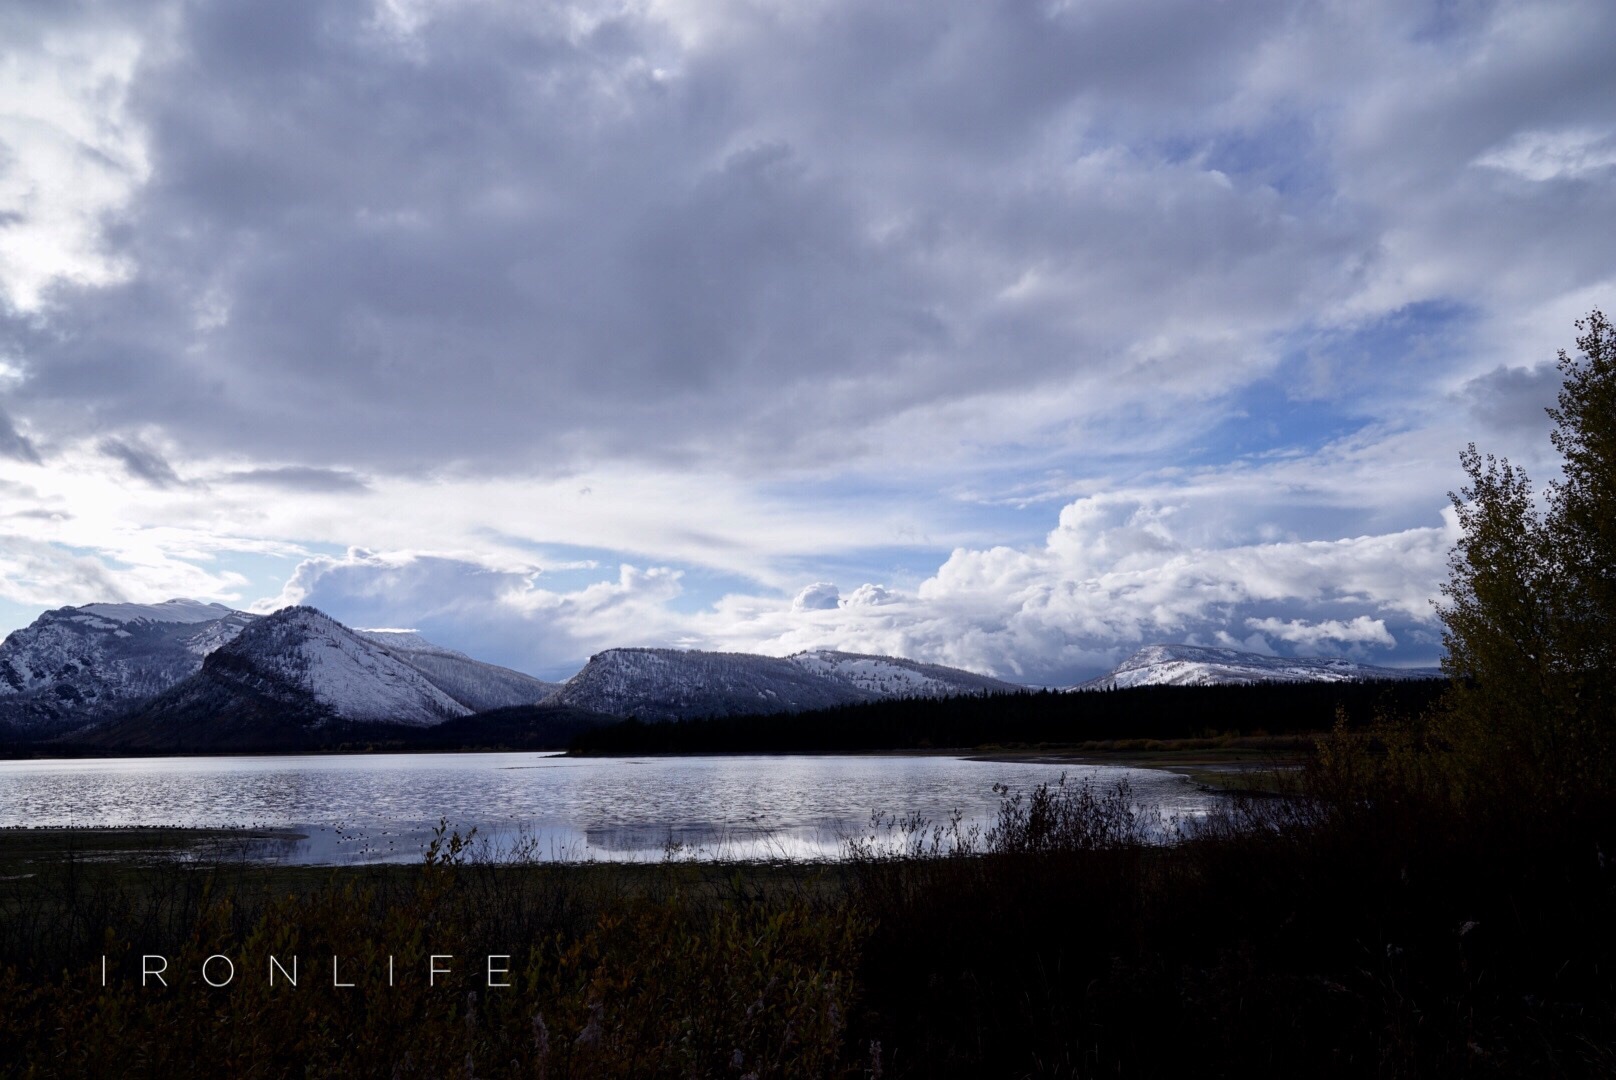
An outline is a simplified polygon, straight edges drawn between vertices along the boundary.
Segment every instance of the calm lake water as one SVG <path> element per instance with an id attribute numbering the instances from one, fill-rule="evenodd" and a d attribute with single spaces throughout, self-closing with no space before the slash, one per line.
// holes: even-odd
<path id="1" fill-rule="evenodd" d="M 252 857 L 302 863 L 416 861 L 440 819 L 462 832 L 474 827 L 493 855 L 517 852 L 544 859 L 656 860 L 667 857 L 762 859 L 836 858 L 845 854 L 849 838 L 872 836 L 872 817 L 919 817 L 942 824 L 957 812 L 966 826 L 992 824 L 999 804 L 995 783 L 1023 791 L 1066 774 L 1069 783 L 1130 784 L 1136 802 L 1182 818 L 1204 814 L 1215 802 L 1174 773 L 1115 767 L 983 762 L 944 756 L 741 756 L 577 759 L 536 753 L 258 756 L 0 762 L 0 826 L 243 826 L 298 834 L 253 848 Z"/>

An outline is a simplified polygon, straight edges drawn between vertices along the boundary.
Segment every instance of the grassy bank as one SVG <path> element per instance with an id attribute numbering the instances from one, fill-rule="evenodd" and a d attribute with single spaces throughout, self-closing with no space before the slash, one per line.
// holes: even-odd
<path id="1" fill-rule="evenodd" d="M 1610 1075 L 1616 1068 L 1616 941 L 1610 815 L 1586 805 L 1546 814 L 1459 815 L 1425 805 L 1304 799 L 1243 803 L 1170 847 L 1155 846 L 1126 793 L 1059 787 L 1006 796 L 998 827 L 964 854 L 945 854 L 936 831 L 912 827 L 906 853 L 862 856 L 840 866 L 486 865 L 448 836 L 423 865 L 336 870 L 73 857 L 8 847 L 7 866 L 32 868 L 0 884 L 0 1074 L 93 1075 L 114 1060 L 125 1075 L 670 1076 L 1243 1076 Z M 299 956 L 300 985 L 268 985 L 268 957 Z M 140 987 L 141 956 L 164 956 L 172 985 Z M 236 978 L 218 990 L 201 982 L 211 955 L 229 956 Z M 503 973 L 488 987 L 488 956 Z"/>

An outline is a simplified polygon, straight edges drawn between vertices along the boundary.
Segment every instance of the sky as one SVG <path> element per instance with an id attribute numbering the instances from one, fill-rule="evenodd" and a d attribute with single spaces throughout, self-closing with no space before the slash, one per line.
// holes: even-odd
<path id="1" fill-rule="evenodd" d="M 480 658 L 557 679 L 609 646 L 660 645 L 784 654 L 811 647 L 894 654 L 1051 686 L 1101 673 L 1145 642 L 1185 642 L 1403 666 L 1435 664 L 1461 448 L 1471 441 L 1552 480 L 1547 416 L 1580 315 L 1616 304 L 1616 4 L 1587 2 L 987 0 L 643 0 L 615 3 L 442 0 L 260 4 L 11 0 L 0 8 L 0 632 L 64 604 L 194 597 L 261 612 L 304 602 L 355 626 L 409 627 Z"/>

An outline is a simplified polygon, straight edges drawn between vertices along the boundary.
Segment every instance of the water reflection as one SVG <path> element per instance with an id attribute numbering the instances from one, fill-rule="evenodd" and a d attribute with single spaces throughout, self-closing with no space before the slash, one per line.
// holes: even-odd
<path id="1" fill-rule="evenodd" d="M 464 833 L 477 829 L 474 852 L 490 858 L 648 860 L 665 858 L 812 859 L 841 857 L 849 839 L 871 836 L 871 814 L 945 824 L 957 813 L 963 830 L 990 826 L 999 803 L 995 783 L 1021 791 L 1062 776 L 1107 787 L 1126 778 L 1137 800 L 1170 818 L 1203 815 L 1214 801 L 1171 773 L 1113 767 L 983 762 L 938 756 L 837 756 L 573 759 L 524 753 L 124 759 L 0 762 L 0 826 L 120 826 L 251 827 L 240 841 L 247 858 L 295 863 L 328 864 L 417 861 L 441 821 Z"/>

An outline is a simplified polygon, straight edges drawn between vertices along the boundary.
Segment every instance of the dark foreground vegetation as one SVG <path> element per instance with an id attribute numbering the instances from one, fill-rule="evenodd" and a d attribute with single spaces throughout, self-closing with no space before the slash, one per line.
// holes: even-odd
<path id="1" fill-rule="evenodd" d="M 342 870 L 101 862 L 41 854 L 6 860 L 0 892 L 0 1074 L 174 1076 L 914 1077 L 1053 1076 L 1605 1076 L 1616 1074 L 1616 932 L 1610 818 L 1595 804 L 1478 813 L 1405 792 L 1372 805 L 1351 797 L 1366 780 L 1357 742 L 1345 736 L 1318 759 L 1299 798 L 1241 805 L 1165 847 L 1125 793 L 1058 786 L 1006 798 L 998 828 L 971 843 L 907 822 L 909 845 L 896 856 L 867 849 L 842 866 L 491 865 L 450 836 L 422 866 Z M 163 956 L 169 985 L 141 987 L 142 955 Z M 289 971 L 297 955 L 299 985 L 268 984 L 271 954 Z"/>
<path id="2" fill-rule="evenodd" d="M 1468 484 L 1454 499 L 1463 528 L 1443 606 L 1451 683 L 1425 708 L 1384 707 L 1367 725 L 1344 722 L 1323 738 L 1284 798 L 1231 803 L 1212 819 L 1166 832 L 1121 791 L 1062 786 L 1006 795 L 998 825 L 984 836 L 955 836 L 948 824 L 892 823 L 908 843 L 894 855 L 866 845 L 843 865 L 770 867 L 492 865 L 450 834 L 415 868 L 340 872 L 49 859 L 0 833 L 0 1074 L 21 1076 L 1094 1077 L 1612 1077 L 1616 1069 L 1616 331 L 1597 312 L 1586 324 L 1553 419 L 1566 471 L 1540 511 L 1519 471 L 1467 451 Z M 303 983 L 270 985 L 269 958 L 297 955 Z M 164 956 L 169 986 L 140 986 L 142 955 Z M 235 964 L 230 986 L 207 986 L 225 975 L 215 953 Z"/>

